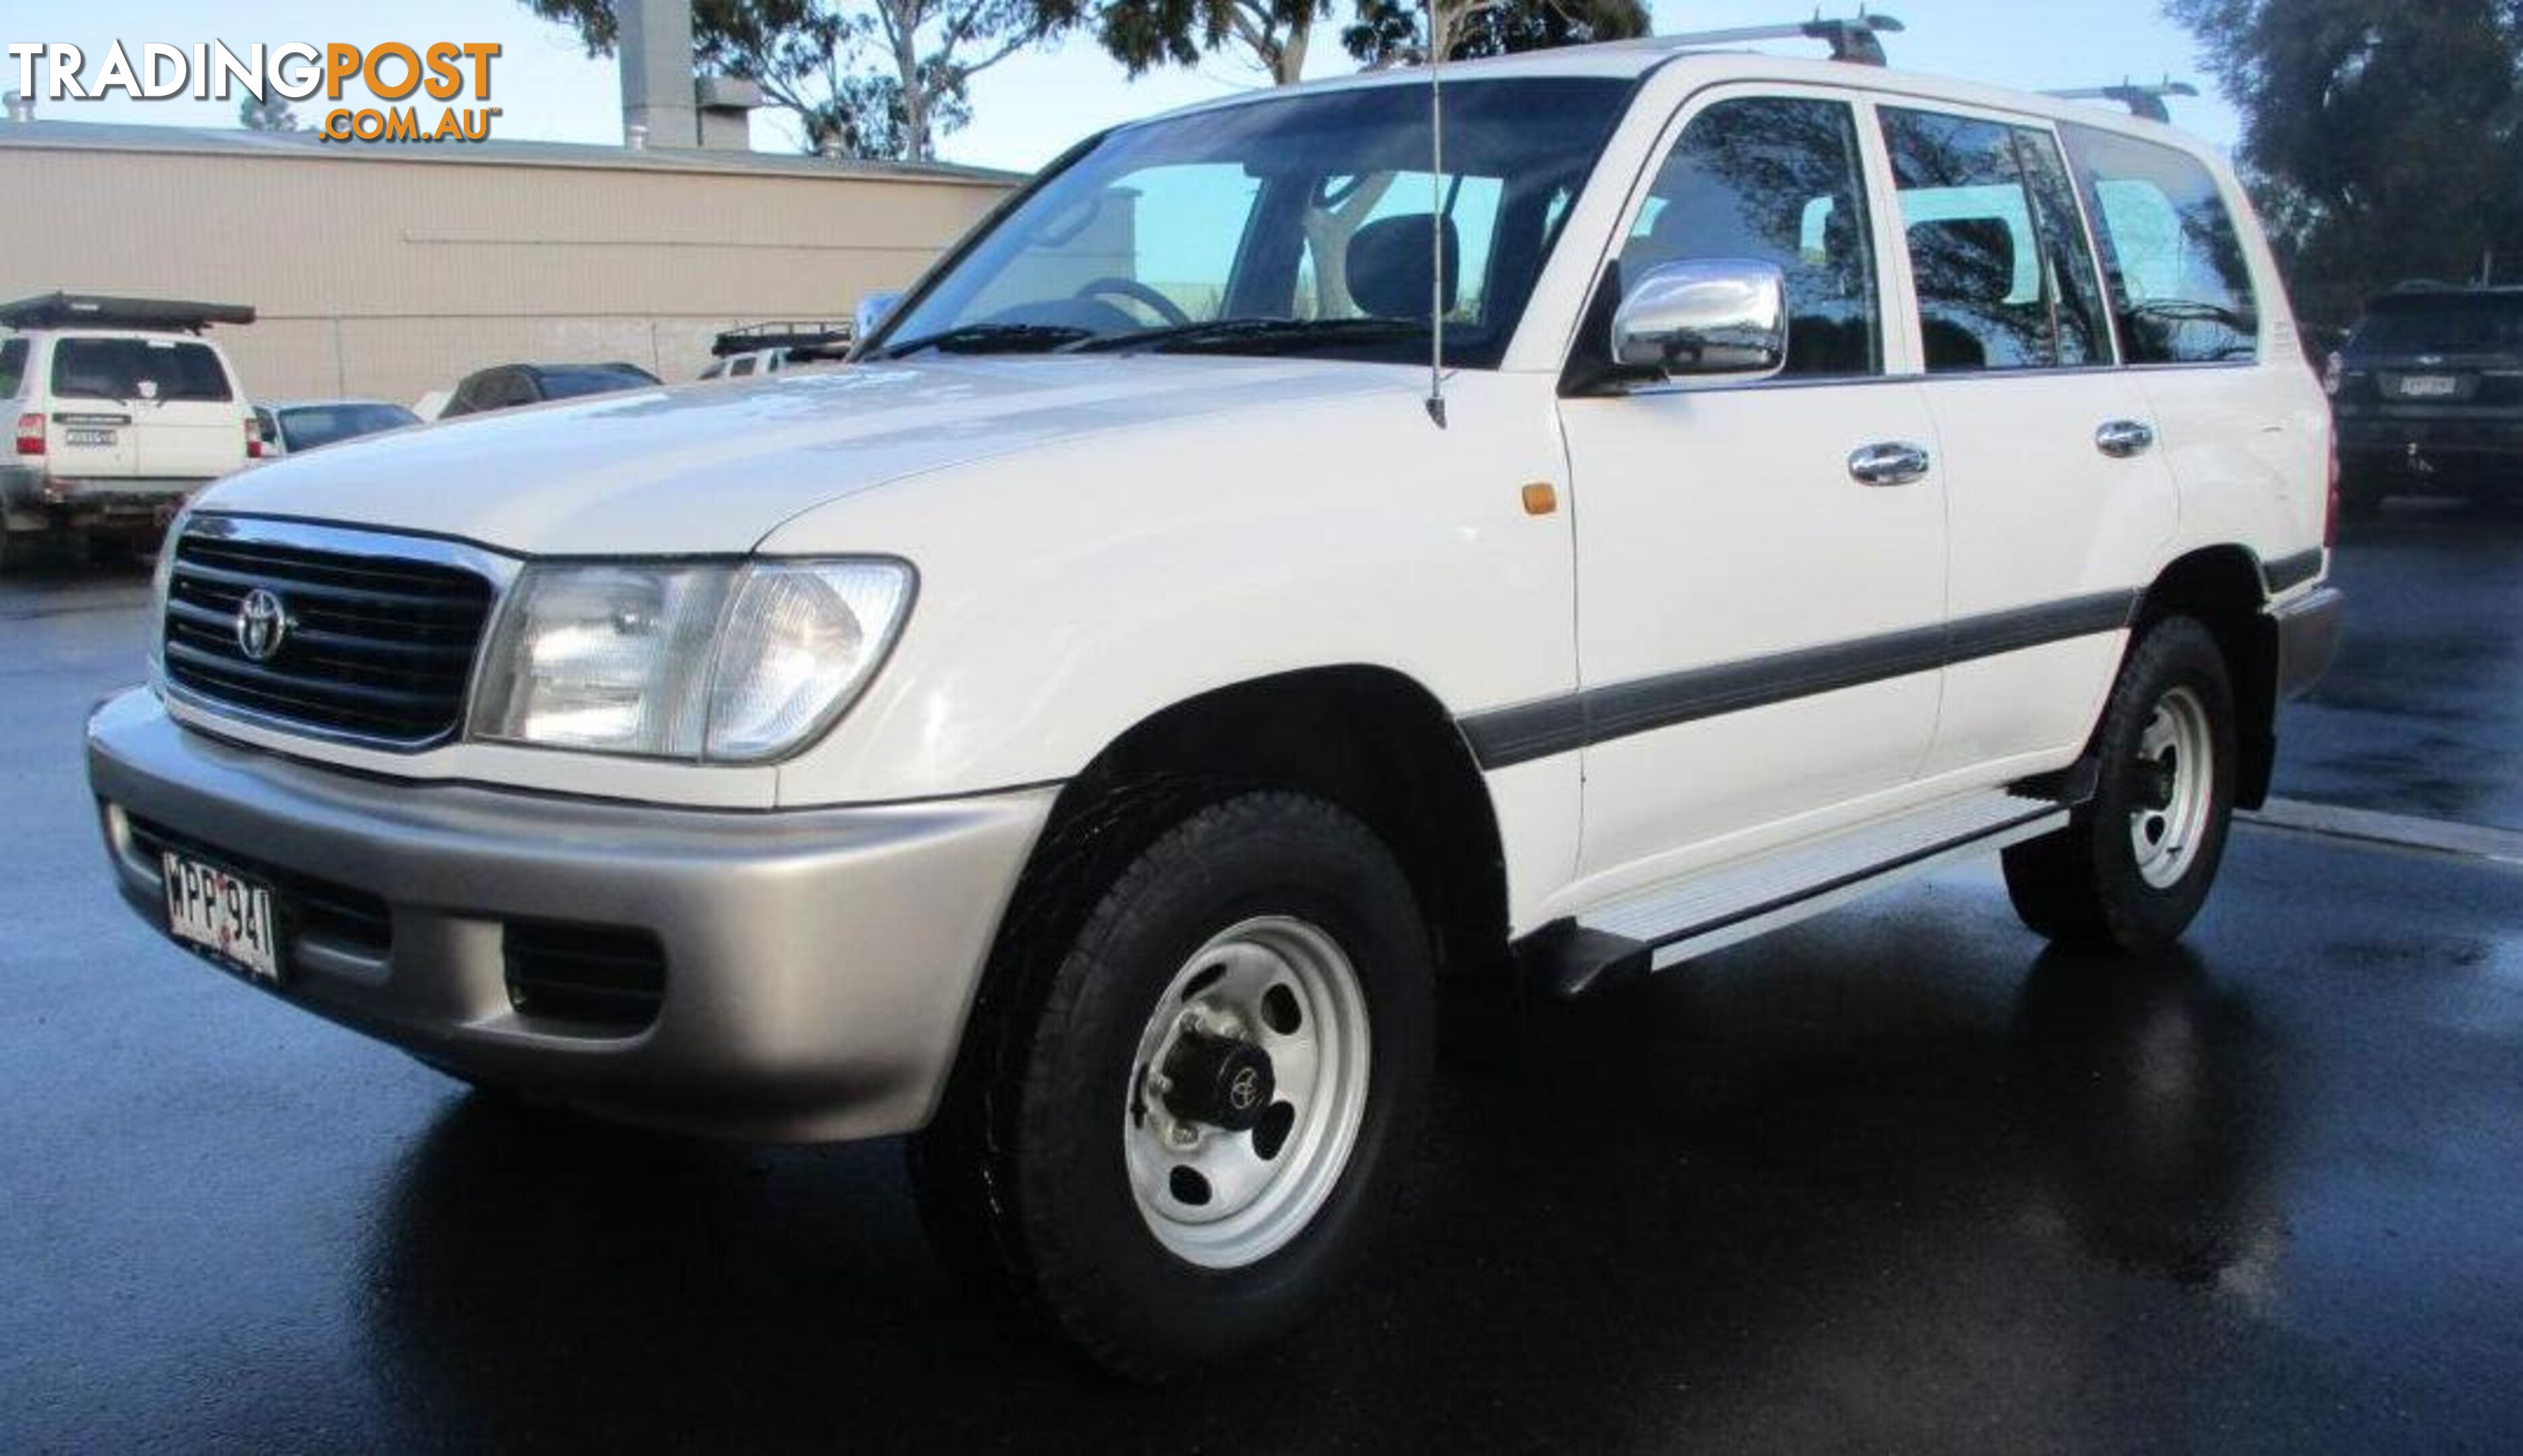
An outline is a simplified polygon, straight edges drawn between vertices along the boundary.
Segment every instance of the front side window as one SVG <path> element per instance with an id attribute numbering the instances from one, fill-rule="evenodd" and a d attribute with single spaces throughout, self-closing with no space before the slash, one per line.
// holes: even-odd
<path id="1" fill-rule="evenodd" d="M 2124 355 L 2131 363 L 2169 364 L 2249 360 L 2258 357 L 2259 306 L 2238 229 L 2211 171 L 2197 160 L 2175 149 L 2071 123 L 2063 129 L 2101 239 Z"/>
<path id="2" fill-rule="evenodd" d="M 895 316 L 869 349 L 878 357 L 939 351 L 1004 352 L 1135 349 L 1313 355 L 1400 362 L 1425 359 L 1432 307 L 1444 306 L 1450 364 L 1494 368 L 1503 353 L 1572 201 L 1628 100 L 1627 83 L 1597 77 L 1456 81 L 1445 89 L 1445 176 L 1431 175 L 1429 92 L 1423 84 L 1383 85 L 1276 98 L 1121 128 L 1100 139 L 1032 191 Z"/>
<path id="3" fill-rule="evenodd" d="M 1752 98 L 1717 103 L 1693 118 L 1658 173 L 1619 258 L 1621 286 L 1632 287 L 1652 267 L 1679 260 L 1744 259 L 1773 262 L 1785 274 L 1790 323 L 1785 374 L 1812 377 L 1872 375 L 1881 370 L 1880 305 L 1854 114 L 1843 103 L 1790 98 Z"/>
<path id="4" fill-rule="evenodd" d="M 52 393 L 64 398 L 126 400 L 147 399 L 164 401 L 229 402 L 234 396 L 218 356 L 206 345 L 169 340 L 116 338 L 63 338 L 54 345 Z"/>
<path id="5" fill-rule="evenodd" d="M 2052 138 L 2043 130 L 1940 114 L 1887 108 L 1880 114 L 1899 197 L 1929 373 L 2031 369 L 2110 362 L 2094 266 L 2066 169 Z"/>

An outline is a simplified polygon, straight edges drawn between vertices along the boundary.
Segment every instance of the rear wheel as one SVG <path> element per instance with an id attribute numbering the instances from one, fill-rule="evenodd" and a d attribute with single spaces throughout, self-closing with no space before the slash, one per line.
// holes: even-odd
<path id="1" fill-rule="evenodd" d="M 1224 1358 L 1284 1331 L 1309 1310 L 1363 1241 L 1385 1198 L 1392 1152 L 1423 1098 L 1433 1038 L 1431 951 L 1406 879 L 1379 839 L 1341 809 L 1301 795 L 1254 792 L 1198 811 L 1166 828 L 1109 881 L 1064 887 L 1093 904 L 1029 993 L 997 996 L 937 1122 L 914 1141 L 913 1167 L 928 1225 L 963 1268 L 985 1266 L 1093 1361 L 1132 1378 L 1163 1379 Z"/>
<path id="2" fill-rule="evenodd" d="M 33 565 L 47 537 L 45 533 L 13 529 L 0 522 L 0 573 L 20 571 Z"/>
<path id="3" fill-rule="evenodd" d="M 2095 795 L 2060 832 L 2008 850 L 2003 860 L 2012 902 L 2028 927 L 2063 945 L 2135 953 L 2158 951 L 2177 940 L 2198 913 L 2213 883 L 2229 829 L 2237 762 L 2231 681 L 2220 648 L 2206 628 L 2194 619 L 2170 616 L 2147 629 L 2129 654 L 2105 712 L 2095 746 L 2101 767 Z"/>

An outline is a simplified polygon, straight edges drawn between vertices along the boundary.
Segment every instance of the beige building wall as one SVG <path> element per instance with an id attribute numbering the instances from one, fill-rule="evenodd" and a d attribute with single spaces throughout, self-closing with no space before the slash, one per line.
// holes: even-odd
<path id="1" fill-rule="evenodd" d="M 846 319 L 863 293 L 905 285 L 1006 193 L 1015 180 L 999 174 L 886 170 L 789 158 L 627 153 L 597 147 L 316 146 L 298 138 L 41 123 L 0 127 L 0 195 L 43 202 L 20 211 L 0 251 L 0 301 L 54 291 L 185 298 L 256 305 L 258 324 L 214 330 L 256 399 L 373 397 L 409 402 L 487 364 L 625 359 L 674 382 L 694 376 L 721 328 L 770 319 Z"/>

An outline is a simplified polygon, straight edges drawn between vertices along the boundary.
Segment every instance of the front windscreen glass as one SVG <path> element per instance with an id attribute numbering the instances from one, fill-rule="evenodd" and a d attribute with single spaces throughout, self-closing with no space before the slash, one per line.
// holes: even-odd
<path id="1" fill-rule="evenodd" d="M 1449 364 L 1480 368 L 1498 364 L 1567 213 L 1631 94 L 1629 82 L 1595 77 L 1453 81 L 1444 87 L 1445 173 L 1432 175 L 1428 88 L 1415 84 L 1313 92 L 1209 111 L 1117 130 L 1037 188 L 903 311 L 873 345 L 874 354 L 1126 350 L 1317 355 L 1403 362 L 1424 359 L 1442 275 Z"/>

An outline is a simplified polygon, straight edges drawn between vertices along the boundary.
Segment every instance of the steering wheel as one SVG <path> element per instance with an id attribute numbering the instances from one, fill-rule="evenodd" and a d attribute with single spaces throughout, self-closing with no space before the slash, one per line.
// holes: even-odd
<path id="1" fill-rule="evenodd" d="M 1096 278 L 1083 285 L 1071 296 L 1078 300 L 1088 300 L 1101 296 L 1122 297 L 1143 305 L 1155 312 L 1169 326 L 1182 326 L 1191 323 L 1190 315 L 1170 299 L 1151 286 L 1133 279 L 1116 275 Z"/>

